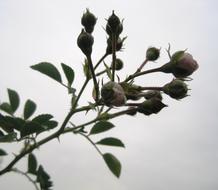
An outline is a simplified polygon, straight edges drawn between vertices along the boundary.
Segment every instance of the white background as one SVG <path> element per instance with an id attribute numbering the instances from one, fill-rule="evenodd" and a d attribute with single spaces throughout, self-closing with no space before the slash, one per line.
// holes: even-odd
<path id="1" fill-rule="evenodd" d="M 217 73 L 218 69 L 217 62 L 218 4 L 216 0 L 174 0 L 155 0 L 151 1 L 145 0 L 126 1 L 116 0 L 107 1 L 89 0 L 82 0 L 78 1 L 68 0 L 0 0 L 0 101 L 7 101 L 7 87 L 19 92 L 22 102 L 17 114 L 22 116 L 22 110 L 25 100 L 29 98 L 37 102 L 37 113 L 52 113 L 59 122 L 62 122 L 69 109 L 70 99 L 65 89 L 54 81 L 30 69 L 29 67 L 42 61 L 52 62 L 61 70 L 60 63 L 63 62 L 72 66 L 76 72 L 76 78 L 73 84 L 75 88 L 80 88 L 84 79 L 82 68 L 83 56 L 76 44 L 77 37 L 81 30 L 80 18 L 87 7 L 99 18 L 94 32 L 95 42 L 93 49 L 93 59 L 95 63 L 105 51 L 106 35 L 102 27 L 106 24 L 105 20 L 111 13 L 113 9 L 120 18 L 125 18 L 123 36 L 127 36 L 124 52 L 117 54 L 125 62 L 125 68 L 118 73 L 122 79 L 128 74 L 134 71 L 144 59 L 147 47 L 152 46 L 161 47 L 161 59 L 155 63 L 150 63 L 145 67 L 150 68 L 159 66 L 169 60 L 164 49 L 171 43 L 172 51 L 187 49 L 199 63 L 199 70 L 192 76 L 194 80 L 189 83 L 190 96 L 180 101 L 176 101 L 164 96 L 164 102 L 170 106 L 158 114 L 147 117 L 140 115 L 136 117 L 122 117 L 113 121 L 117 127 L 105 134 L 96 136 L 95 141 L 104 136 L 114 136 L 120 138 L 126 144 L 126 149 L 102 147 L 102 152 L 112 152 L 122 163 L 122 173 L 120 179 L 116 179 L 109 171 L 102 159 L 91 145 L 82 137 L 71 134 L 61 137 L 59 144 L 55 139 L 34 152 L 40 164 L 42 164 L 53 180 L 55 190 L 88 190 L 146 190 L 218 190 L 218 167 L 217 163 L 218 155 L 218 123 L 216 118 L 218 107 Z M 9 173 L 0 177 L 0 190 L 30 190 L 35 188 L 25 178 L 16 174 Z M 154 85 L 161 86 L 173 79 L 172 75 L 152 74 L 135 80 L 138 84 L 146 86 Z M 15 143 L 10 146 L 4 144 L 0 146 L 10 153 L 16 153 L 19 146 Z M 81 105 L 92 99 L 90 94 L 91 85 L 83 97 Z M 80 115 L 71 120 L 76 123 L 80 123 L 90 118 Z M 26 169 L 26 159 L 24 159 L 15 166 Z M 1 168 L 9 162 L 12 156 L 4 157 Z M 106 59 L 108 64 L 111 59 Z"/>

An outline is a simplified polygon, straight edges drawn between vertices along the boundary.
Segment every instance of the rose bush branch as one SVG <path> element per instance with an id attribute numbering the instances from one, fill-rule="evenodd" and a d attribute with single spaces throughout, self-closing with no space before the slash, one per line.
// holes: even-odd
<path id="1" fill-rule="evenodd" d="M 25 102 L 22 115 L 23 116 L 19 116 L 15 113 L 20 105 L 20 98 L 16 90 L 8 89 L 8 94 L 9 102 L 0 102 L 0 143 L 25 142 L 20 152 L 0 171 L 0 175 L 13 171 L 21 174 L 28 178 L 32 182 L 36 189 L 49 190 L 53 187 L 49 174 L 45 170 L 42 165 L 38 164 L 37 159 L 33 152 L 35 150 L 54 139 L 58 139 L 66 133 L 71 133 L 80 135 L 87 139 L 95 148 L 102 158 L 112 173 L 118 178 L 121 173 L 121 163 L 114 155 L 108 152 L 102 152 L 99 147 L 103 145 L 121 147 L 125 147 L 124 143 L 119 139 L 114 137 L 106 137 L 96 142 L 92 141 L 92 136 L 108 131 L 116 126 L 110 121 L 114 118 L 128 115 L 133 116 L 140 114 L 147 116 L 158 113 L 167 106 L 163 101 L 165 95 L 177 100 L 180 100 L 188 96 L 188 87 L 186 83 L 189 76 L 198 69 L 198 65 L 190 53 L 186 52 L 186 50 L 178 51 L 171 55 L 169 46 L 167 51 L 169 58 L 169 62 L 157 68 L 144 70 L 145 65 L 151 62 L 157 61 L 160 56 L 160 48 L 150 47 L 146 50 L 145 60 L 135 69 L 137 70 L 121 81 L 117 71 L 121 71 L 124 65 L 122 59 L 118 58 L 116 52 L 123 50 L 123 43 L 126 37 L 122 38 L 120 36 L 123 31 L 123 20 L 121 21 L 114 11 L 112 13 L 107 20 L 105 30 L 108 35 L 105 52 L 98 62 L 94 65 L 91 57 L 93 49 L 94 40 L 93 33 L 97 20 L 94 14 L 87 9 L 81 19 L 82 29 L 77 39 L 77 45 L 85 56 L 85 61 L 83 67 L 85 79 L 79 92 L 73 86 L 75 75 L 73 68 L 61 62 L 62 74 L 52 63 L 42 62 L 32 66 L 31 68 L 51 78 L 66 88 L 71 98 L 71 105 L 69 111 L 61 124 L 54 120 L 52 114 L 43 113 L 35 116 L 34 114 L 37 107 L 36 103 L 29 99 Z M 143 84 L 137 84 L 134 79 L 140 76 L 156 72 L 168 73 L 173 75 L 173 79 L 169 82 L 162 86 L 157 87 L 147 86 Z M 84 105 L 79 105 L 84 92 L 90 80 L 93 80 L 94 91 L 89 95 L 94 100 Z M 74 124 L 73 117 L 76 114 L 89 113 L 89 110 L 97 114 L 91 119 L 79 124 Z M 17 164 L 16 163 L 28 155 L 27 164 L 27 173 L 13 167 Z M 56 128 L 56 130 L 40 140 L 38 140 L 40 135 Z M 111 54 L 111 62 L 108 66 L 103 60 Z M 0 148 L 0 157 L 7 156 L 7 152 Z M 105 68 L 98 72 L 97 69 L 103 61 Z M 104 84 L 105 77 L 110 80 Z M 36 180 L 29 178 L 30 173 Z M 115 73 L 119 81 L 115 82 Z M 67 84 L 63 82 L 63 74 Z"/>

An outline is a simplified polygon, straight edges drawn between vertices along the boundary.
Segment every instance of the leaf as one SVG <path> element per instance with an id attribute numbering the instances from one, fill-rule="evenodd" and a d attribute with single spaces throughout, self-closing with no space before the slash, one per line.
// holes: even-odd
<path id="1" fill-rule="evenodd" d="M 0 126 L 4 131 L 8 133 L 12 133 L 14 131 L 12 126 L 10 126 L 5 118 L 6 117 L 1 114 L 0 115 Z"/>
<path id="2" fill-rule="evenodd" d="M 0 129 L 0 137 L 4 136 L 4 134 Z"/>
<path id="3" fill-rule="evenodd" d="M 18 133 L 13 132 L 6 135 L 2 136 L 0 136 L 0 142 L 4 143 L 7 142 L 12 142 L 16 140 L 17 134 Z"/>
<path id="4" fill-rule="evenodd" d="M 39 133 L 45 130 L 40 124 L 36 122 L 31 121 L 27 123 L 26 123 L 21 130 L 21 137 L 24 137 L 34 133 Z"/>
<path id="5" fill-rule="evenodd" d="M 103 153 L 103 158 L 111 172 L 117 177 L 119 178 L 121 171 L 121 164 L 119 160 L 113 155 L 110 153 L 105 153 L 104 155 Z"/>
<path id="6" fill-rule="evenodd" d="M 51 121 L 47 121 L 47 122 L 43 124 L 43 127 L 46 129 L 44 130 L 49 130 L 54 128 L 58 126 L 58 122 L 53 120 L 49 120 Z"/>
<path id="7" fill-rule="evenodd" d="M 17 110 L 18 106 L 19 106 L 20 100 L 18 93 L 16 91 L 9 89 L 8 90 L 8 94 L 11 108 L 13 113 Z"/>
<path id="8" fill-rule="evenodd" d="M 53 185 L 50 179 L 50 177 L 47 172 L 45 172 L 43 167 L 40 165 L 37 172 L 37 177 L 36 181 L 40 183 L 40 186 L 42 190 L 49 190 L 52 185 Z"/>
<path id="9" fill-rule="evenodd" d="M 42 124 L 48 121 L 52 118 L 53 118 L 53 116 L 49 114 L 42 114 L 37 116 L 31 121 L 37 122 L 41 124 Z"/>
<path id="10" fill-rule="evenodd" d="M 13 112 L 10 104 L 5 102 L 0 105 L 0 110 L 1 110 L 11 115 L 13 114 Z"/>
<path id="11" fill-rule="evenodd" d="M 96 134 L 107 131 L 108 130 L 109 130 L 115 126 L 111 123 L 106 121 L 101 121 L 97 123 L 92 127 L 92 128 L 90 132 L 90 136 L 92 134 Z"/>
<path id="12" fill-rule="evenodd" d="M 8 116 L 4 116 L 3 121 L 2 119 L 0 119 L 0 124 L 3 129 L 8 132 L 9 130 L 9 132 L 13 132 L 14 128 L 15 129 L 19 131 L 20 131 L 25 123 L 25 121 L 21 118 L 12 117 Z M 1 116 L 0 116 L 0 118 L 3 118 Z"/>
<path id="13" fill-rule="evenodd" d="M 6 156 L 8 154 L 2 149 L 0 149 L 0 156 Z"/>
<path id="14" fill-rule="evenodd" d="M 62 68 L 66 77 L 68 82 L 68 83 L 69 88 L 72 84 L 74 80 L 74 70 L 69 66 L 63 63 L 61 63 Z"/>
<path id="15" fill-rule="evenodd" d="M 116 138 L 110 137 L 106 138 L 105 138 L 95 143 L 96 144 L 104 145 L 113 146 L 124 147 L 125 149 L 125 146 L 122 142 L 122 141 Z"/>
<path id="16" fill-rule="evenodd" d="M 112 73 L 110 67 L 108 67 L 106 63 L 104 63 L 105 69 L 106 67 L 106 72 L 110 80 L 111 79 L 112 81 Z"/>
<path id="17" fill-rule="evenodd" d="M 28 173 L 36 174 L 37 172 L 37 160 L 34 154 L 30 153 L 28 157 Z"/>
<path id="18" fill-rule="evenodd" d="M 31 66 L 31 68 L 44 74 L 57 81 L 61 83 L 62 83 L 61 75 L 60 74 L 56 67 L 52 64 L 47 62 L 41 62 L 41 63 Z"/>
<path id="19" fill-rule="evenodd" d="M 36 109 L 36 104 L 31 100 L 27 100 L 24 107 L 24 119 L 26 120 L 31 116 L 32 116 Z"/>

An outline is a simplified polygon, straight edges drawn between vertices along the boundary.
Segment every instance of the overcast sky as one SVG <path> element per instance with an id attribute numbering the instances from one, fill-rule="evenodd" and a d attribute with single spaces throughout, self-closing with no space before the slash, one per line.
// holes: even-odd
<path id="1" fill-rule="evenodd" d="M 163 110 L 160 114 L 147 117 L 140 115 L 136 117 L 122 117 L 113 121 L 117 127 L 105 134 L 99 135 L 94 139 L 97 140 L 104 136 L 112 136 L 120 138 L 126 144 L 126 149 L 102 147 L 102 152 L 112 152 L 122 163 L 122 173 L 120 179 L 116 179 L 109 171 L 102 159 L 91 145 L 82 137 L 70 134 L 61 138 L 61 144 L 55 140 L 50 142 L 34 152 L 39 162 L 48 172 L 54 182 L 54 190 L 112 190 L 218 190 L 218 139 L 218 123 L 217 119 L 218 105 L 217 75 L 218 67 L 217 41 L 218 27 L 218 4 L 216 0 L 164 0 L 133 0 L 112 0 L 108 1 L 92 0 L 0 0 L 0 101 L 7 101 L 7 87 L 19 92 L 22 102 L 18 115 L 22 113 L 22 106 L 28 97 L 38 103 L 37 113 L 51 113 L 61 122 L 69 109 L 69 96 L 63 87 L 42 75 L 30 69 L 29 67 L 42 61 L 53 62 L 60 70 L 60 63 L 63 62 L 72 66 L 76 72 L 74 87 L 79 89 L 84 79 L 82 69 L 83 55 L 77 47 L 76 42 L 77 37 L 81 30 L 80 18 L 87 7 L 99 18 L 94 32 L 95 42 L 93 50 L 93 59 L 95 63 L 104 52 L 106 35 L 102 27 L 106 23 L 105 19 L 110 15 L 112 10 L 124 20 L 124 30 L 122 36 L 127 36 L 124 52 L 117 55 L 124 60 L 125 68 L 119 73 L 122 79 L 138 67 L 144 58 L 147 47 L 154 46 L 162 48 L 160 60 L 147 66 L 147 68 L 157 67 L 169 60 L 164 50 L 171 42 L 172 52 L 187 49 L 199 63 L 199 70 L 192 76 L 194 80 L 189 83 L 190 96 L 181 101 L 176 101 L 164 96 L 164 102 L 170 106 Z M 0 177 L 0 190 L 7 190 L 14 189 L 31 190 L 35 188 L 24 177 L 11 173 Z M 152 74 L 135 80 L 139 84 L 161 86 L 173 79 L 172 75 Z M 12 146 L 0 145 L 9 152 L 16 152 L 18 146 L 14 143 Z M 90 100 L 90 86 L 82 100 L 81 105 Z M 84 122 L 84 114 L 72 120 L 76 123 Z M 24 159 L 16 165 L 21 168 L 25 168 L 26 160 Z M 5 157 L 1 166 L 2 167 L 8 162 L 10 157 Z M 108 64 L 111 59 L 107 59 Z"/>

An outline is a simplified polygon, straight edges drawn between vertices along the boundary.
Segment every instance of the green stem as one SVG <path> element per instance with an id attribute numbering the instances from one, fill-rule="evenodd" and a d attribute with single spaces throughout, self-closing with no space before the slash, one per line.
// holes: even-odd
<path id="1" fill-rule="evenodd" d="M 94 69 L 95 71 L 100 64 L 108 55 L 106 52 L 96 64 L 94 67 Z"/>
<path id="2" fill-rule="evenodd" d="M 36 190 L 40 190 L 37 185 L 36 183 L 37 182 L 33 180 L 27 173 L 20 170 L 16 168 L 12 168 L 14 169 L 10 170 L 16 173 L 20 174 L 26 177 L 34 186 Z"/>
<path id="3" fill-rule="evenodd" d="M 116 80 L 115 79 L 115 72 L 116 58 L 116 35 L 114 34 L 112 34 L 112 81 Z"/>
<path id="4" fill-rule="evenodd" d="M 89 136 L 86 135 L 80 132 L 78 134 L 82 135 L 82 136 L 88 140 L 94 147 L 101 156 L 103 156 L 102 152 L 100 150 L 96 145 L 89 137 Z"/>
<path id="5" fill-rule="evenodd" d="M 162 70 L 162 67 L 157 67 L 159 68 L 156 68 L 148 70 L 141 72 L 139 72 L 129 76 L 129 77 L 124 80 L 124 82 L 127 82 L 133 79 L 142 75 L 143 75 L 156 72 L 162 72 L 161 68 Z"/>
<path id="6" fill-rule="evenodd" d="M 99 90 L 98 83 L 96 78 L 95 73 L 92 62 L 91 56 L 87 56 L 88 63 L 92 76 L 95 90 L 96 96 L 96 102 L 98 102 L 99 94 Z"/>

